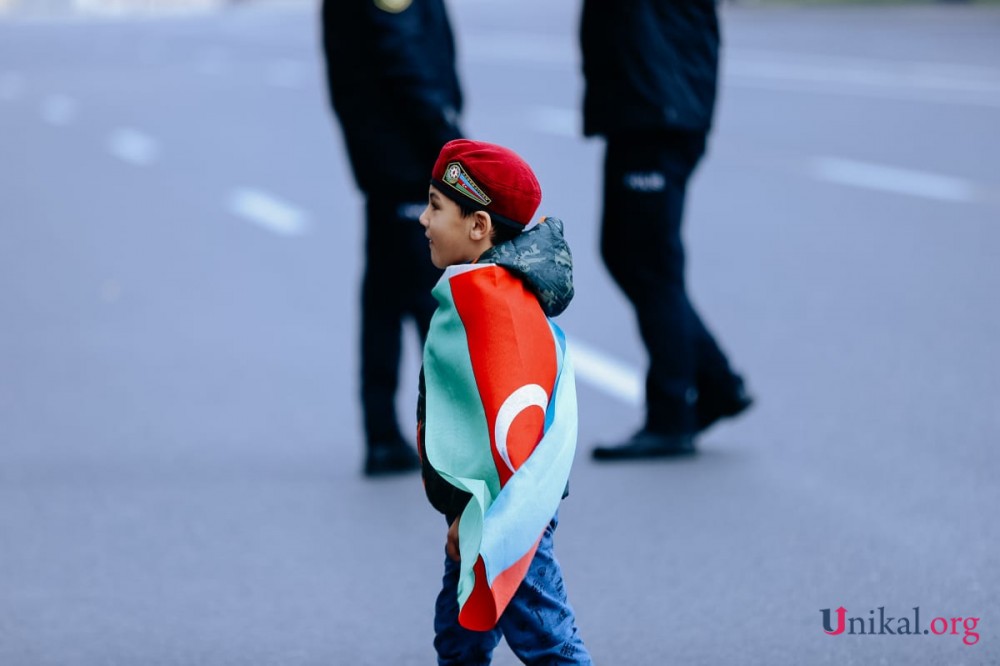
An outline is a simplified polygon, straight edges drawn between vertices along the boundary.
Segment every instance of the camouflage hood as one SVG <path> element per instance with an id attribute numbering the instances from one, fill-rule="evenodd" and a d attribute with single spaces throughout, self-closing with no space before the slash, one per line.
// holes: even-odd
<path id="1" fill-rule="evenodd" d="M 559 218 L 546 217 L 536 226 L 511 240 L 490 248 L 479 259 L 477 263 L 492 263 L 506 268 L 521 278 L 536 295 L 546 315 L 554 318 L 567 308 L 574 294 L 572 275 L 572 255 L 563 235 L 563 223 Z"/>

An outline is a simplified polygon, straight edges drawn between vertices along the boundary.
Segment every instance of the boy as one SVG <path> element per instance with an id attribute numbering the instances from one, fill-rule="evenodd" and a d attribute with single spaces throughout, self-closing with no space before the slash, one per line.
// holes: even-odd
<path id="1" fill-rule="evenodd" d="M 449 522 L 443 588 L 436 601 L 434 642 L 440 666 L 488 664 L 502 635 L 514 653 L 526 664 L 592 664 L 578 631 L 551 544 L 576 445 L 577 421 L 574 379 L 562 331 L 547 318 L 563 312 L 572 297 L 572 259 L 558 219 L 546 218 L 526 231 L 541 199 L 540 187 L 530 167 L 514 151 L 493 144 L 460 139 L 446 143 L 433 167 L 428 206 L 420 217 L 435 267 L 447 269 L 433 291 L 438 304 L 425 345 L 418 410 L 418 445 L 427 497 Z"/>

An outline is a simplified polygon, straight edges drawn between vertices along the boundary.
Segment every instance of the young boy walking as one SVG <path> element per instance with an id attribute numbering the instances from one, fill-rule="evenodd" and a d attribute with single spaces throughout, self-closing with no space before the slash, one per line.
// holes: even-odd
<path id="1" fill-rule="evenodd" d="M 432 292 L 438 302 L 425 345 L 418 410 L 418 439 L 426 496 L 448 522 L 443 585 L 435 606 L 435 645 L 440 666 L 488 664 L 502 636 L 524 664 L 593 664 L 580 637 L 552 545 L 559 503 L 565 495 L 577 437 L 575 382 L 562 331 L 549 318 L 562 313 L 573 296 L 572 261 L 559 219 L 547 218 L 529 227 L 541 199 L 541 189 L 529 165 L 513 151 L 495 144 L 459 139 L 445 144 L 433 168 L 427 208 L 420 217 L 434 265 L 446 271 Z"/>

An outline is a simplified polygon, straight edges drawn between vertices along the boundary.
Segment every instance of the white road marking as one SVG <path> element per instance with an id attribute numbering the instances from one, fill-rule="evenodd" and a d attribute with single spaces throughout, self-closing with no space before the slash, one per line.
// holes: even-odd
<path id="1" fill-rule="evenodd" d="M 158 159 L 160 152 L 158 142 L 153 138 L 137 130 L 130 128 L 120 128 L 112 132 L 108 140 L 108 149 L 111 154 L 128 163 L 138 166 L 148 166 Z"/>
<path id="2" fill-rule="evenodd" d="M 46 122 L 54 126 L 65 126 L 70 124 L 76 119 L 78 108 L 76 100 L 66 95 L 56 94 L 48 97 L 43 101 L 40 111 L 42 119 Z"/>
<path id="3" fill-rule="evenodd" d="M 223 4 L 221 0 L 144 0 L 140 1 L 132 0 L 74 0 L 73 4 L 76 9 L 81 12 L 121 17 L 133 14 L 186 14 L 206 11 L 218 8 Z"/>
<path id="4" fill-rule="evenodd" d="M 573 109 L 544 106 L 535 106 L 530 109 L 529 126 L 533 129 L 548 134 L 572 138 L 582 138 L 582 120 L 579 112 Z"/>
<path id="5" fill-rule="evenodd" d="M 272 195 L 254 188 L 237 188 L 229 197 L 228 208 L 230 212 L 279 235 L 294 236 L 304 234 L 308 229 L 308 219 L 304 212 Z"/>
<path id="6" fill-rule="evenodd" d="M 721 65 L 721 84 L 760 89 L 943 103 L 1000 107 L 1000 68 L 946 63 L 846 57 L 793 52 L 726 48 Z M 581 56 L 577 42 L 563 35 L 519 32 L 487 32 L 476 34 L 463 42 L 463 53 L 473 60 L 580 71 Z"/>
<path id="7" fill-rule="evenodd" d="M 840 158 L 823 156 L 810 160 L 809 171 L 818 179 L 839 184 L 938 200 L 957 202 L 971 202 L 979 198 L 979 189 L 973 183 L 960 178 L 914 170 Z M 528 124 L 532 129 L 548 134 L 572 138 L 582 137 L 581 118 L 575 109 L 544 106 L 535 106 L 528 109 Z"/>
<path id="8" fill-rule="evenodd" d="M 644 399 L 644 377 L 638 370 L 612 357 L 597 349 L 573 339 L 568 341 L 568 345 L 576 375 L 581 380 L 621 401 L 634 406 L 642 406 Z"/>
<path id="9" fill-rule="evenodd" d="M 952 202 L 969 202 L 975 199 L 976 191 L 974 186 L 966 180 L 948 176 L 834 157 L 818 157 L 813 160 L 811 167 L 814 176 L 822 180 L 839 184 L 881 191 Z"/>
<path id="10" fill-rule="evenodd" d="M 723 80 L 726 84 L 776 90 L 809 92 L 1000 107 L 1000 69 L 966 65 L 956 65 L 940 63 L 811 55 L 807 54 L 737 49 L 728 51 L 722 66 Z"/>
<path id="11" fill-rule="evenodd" d="M 13 72 L 5 72 L 0 75 L 0 100 L 8 101 L 16 99 L 21 96 L 24 87 L 23 78 L 19 73 Z"/>

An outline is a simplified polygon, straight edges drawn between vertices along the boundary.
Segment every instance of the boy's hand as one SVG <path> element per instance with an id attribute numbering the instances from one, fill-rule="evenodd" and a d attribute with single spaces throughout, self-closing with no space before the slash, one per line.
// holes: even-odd
<path id="1" fill-rule="evenodd" d="M 450 526 L 447 535 L 446 552 L 449 558 L 455 561 L 460 561 L 459 536 L 459 527 L 460 517 L 457 517 Z"/>

